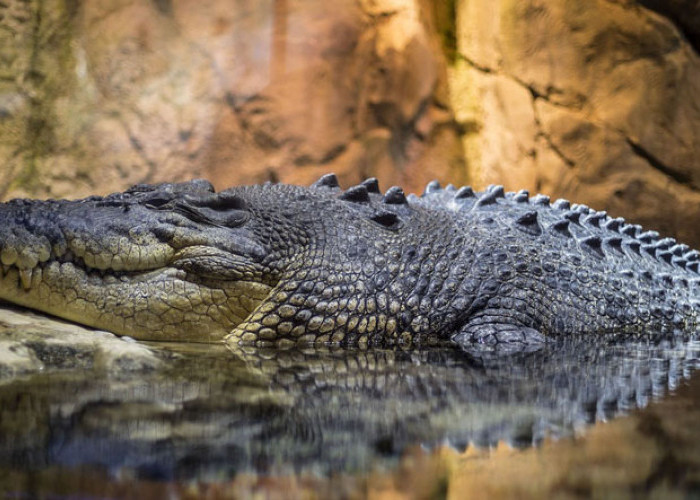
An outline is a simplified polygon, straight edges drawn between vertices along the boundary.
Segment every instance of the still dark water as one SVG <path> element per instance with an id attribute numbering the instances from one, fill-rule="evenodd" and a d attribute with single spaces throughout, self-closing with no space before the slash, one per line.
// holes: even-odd
<path id="1" fill-rule="evenodd" d="M 504 442 L 515 448 L 535 447 L 546 438 L 559 438 L 582 433 L 592 423 L 609 420 L 649 404 L 681 386 L 700 364 L 700 340 L 592 342 L 570 340 L 553 344 L 535 353 L 473 356 L 458 349 L 442 347 L 425 350 L 331 349 L 230 351 L 219 345 L 157 345 L 166 360 L 162 368 L 145 373 L 109 373 L 97 371 L 57 371 L 4 381 L 0 386 L 0 469 L 30 472 L 58 468 L 100 468 L 108 476 L 160 481 L 226 481 L 239 474 L 359 473 L 375 468 L 392 468 L 405 450 L 416 445 L 427 449 L 446 444 L 461 452 L 469 446 L 492 447 Z"/>

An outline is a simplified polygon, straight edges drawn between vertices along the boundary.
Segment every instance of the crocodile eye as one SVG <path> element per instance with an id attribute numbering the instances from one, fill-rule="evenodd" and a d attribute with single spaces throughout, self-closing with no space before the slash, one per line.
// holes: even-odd
<path id="1" fill-rule="evenodd" d="M 248 212 L 241 210 L 216 210 L 208 207 L 194 206 L 189 203 L 185 200 L 176 201 L 174 206 L 168 206 L 167 209 L 171 209 L 180 214 L 197 223 L 223 227 L 238 227 L 245 223 L 248 219 Z"/>
<path id="2" fill-rule="evenodd" d="M 160 209 L 172 201 L 172 196 L 153 196 L 152 198 L 148 198 L 145 202 L 145 206 L 148 208 Z"/>
<path id="3" fill-rule="evenodd" d="M 230 192 L 223 192 L 218 194 L 212 194 L 204 196 L 189 195 L 185 195 L 184 200 L 187 204 L 194 206 L 212 209 L 218 211 L 222 211 L 243 210 L 248 209 L 244 199 Z"/>
<path id="4" fill-rule="evenodd" d="M 217 210 L 247 210 L 247 205 L 244 199 L 232 193 L 227 192 L 223 192 L 216 195 L 216 199 L 210 207 Z"/>
<path id="5" fill-rule="evenodd" d="M 146 193 L 150 193 L 159 191 L 170 194 L 185 193 L 212 193 L 215 191 L 213 185 L 209 182 L 203 179 L 195 179 L 190 181 L 177 183 L 159 183 L 151 184 L 145 183 L 137 184 L 127 189 L 124 193 L 129 194 L 138 195 Z"/>
<path id="6" fill-rule="evenodd" d="M 147 195 L 141 202 L 146 207 L 154 210 L 175 212 L 196 223 L 222 227 L 238 227 L 245 223 L 249 217 L 245 200 L 231 193 L 222 193 L 218 194 L 208 193 L 176 195 L 168 192 L 155 192 Z"/>
<path id="7" fill-rule="evenodd" d="M 136 195 L 140 194 L 153 192 L 157 190 L 160 185 L 156 184 L 147 184 L 143 183 L 141 184 L 137 184 L 132 186 L 124 191 L 125 194 L 131 194 Z"/>

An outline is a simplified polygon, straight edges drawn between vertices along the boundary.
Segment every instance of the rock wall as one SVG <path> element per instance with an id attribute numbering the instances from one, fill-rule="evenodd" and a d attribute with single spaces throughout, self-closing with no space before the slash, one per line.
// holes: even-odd
<path id="1" fill-rule="evenodd" d="M 489 2 L 462 0 L 456 5 L 456 57 L 450 71 L 453 107 L 464 131 L 465 156 L 477 184 L 502 183 L 512 189 L 523 187 L 576 200 L 633 220 L 696 245 L 700 244 L 700 69 L 700 60 L 693 46 L 671 20 L 632 1 L 598 0 L 583 3 L 565 0 L 500 0 Z M 700 7 L 687 5 L 687 12 L 700 16 Z"/>
<path id="2" fill-rule="evenodd" d="M 220 189 L 233 184 L 275 180 L 305 184 L 327 171 L 336 171 L 345 185 L 374 174 L 386 186 L 398 183 L 415 192 L 431 179 L 482 187 L 491 182 L 571 198 L 700 245 L 700 102 L 700 65 L 696 49 L 700 36 L 700 6 L 689 0 L 593 0 L 584 3 L 567 0 L 340 0 L 332 2 L 291 0 L 150 0 L 10 0 L 0 3 L 0 197 L 73 197 L 119 190 L 134 183 L 207 177 Z"/>
<path id="3" fill-rule="evenodd" d="M 449 107 L 445 61 L 429 14 L 417 1 L 373 0 L 304 1 L 300 0 L 202 0 L 11 0 L 0 3 L 0 61 L 0 109 L 0 196 L 76 196 L 122 189 L 133 183 L 208 177 L 220 188 L 234 184 L 276 180 L 305 183 L 333 169 L 346 184 L 370 175 L 417 189 L 435 175 L 465 182 L 461 141 Z"/>

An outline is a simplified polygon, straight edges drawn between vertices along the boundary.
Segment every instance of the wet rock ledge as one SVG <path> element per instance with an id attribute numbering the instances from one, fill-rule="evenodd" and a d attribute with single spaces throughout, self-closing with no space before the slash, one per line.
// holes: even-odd
<path id="1" fill-rule="evenodd" d="M 154 370 L 161 362 L 156 352 L 144 345 L 130 340 L 118 337 L 108 332 L 89 329 L 73 324 L 44 316 L 4 303 L 0 303 L 0 382 L 19 376 L 56 369 L 68 370 L 72 369 L 101 370 L 117 373 Z"/>

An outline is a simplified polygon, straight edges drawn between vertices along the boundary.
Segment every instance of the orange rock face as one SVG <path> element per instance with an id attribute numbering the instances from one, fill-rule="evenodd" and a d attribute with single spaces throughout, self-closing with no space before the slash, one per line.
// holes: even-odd
<path id="1" fill-rule="evenodd" d="M 696 229 L 700 221 L 700 61 L 695 50 L 671 20 L 632 1 L 553 2 L 502 0 L 494 2 L 460 2 L 458 13 L 458 61 L 451 71 L 455 99 L 462 94 L 471 96 L 468 105 L 455 105 L 458 121 L 472 125 L 464 140 L 468 163 L 480 183 L 500 182 L 511 188 L 523 187 L 573 199 L 628 218 L 698 245 L 700 236 Z"/>
<path id="2" fill-rule="evenodd" d="M 343 182 L 350 183 L 371 175 L 416 189 L 435 176 L 465 181 L 461 141 L 447 101 L 446 66 L 428 12 L 415 3 L 381 0 L 324 2 L 320 1 L 268 0 L 249 2 L 166 0 L 152 2 L 93 0 L 80 3 L 70 12 L 58 2 L 16 2 L 0 9 L 3 22 L 14 22 L 12 35 L 0 31 L 0 56 L 21 60 L 7 73 L 11 81 L 0 81 L 0 110 L 2 133 L 0 156 L 4 165 L 1 196 L 74 196 L 122 189 L 129 184 L 206 177 L 220 187 L 271 180 L 306 183 L 329 171 L 336 171 Z"/>
<path id="3" fill-rule="evenodd" d="M 111 1 L 12 0 L 0 6 L 0 196 L 71 197 L 121 190 L 130 184 L 207 177 L 219 187 L 270 180 L 305 183 L 334 170 L 345 185 L 374 174 L 385 188 L 394 183 L 418 192 L 429 179 L 480 186 L 493 183 L 566 197 L 631 219 L 698 246 L 700 217 L 700 64 L 694 45 L 700 40 L 700 10 L 687 0 L 597 0 L 589 2 L 517 0 L 433 2 L 428 0 L 262 0 L 258 2 L 207 0 Z"/>

